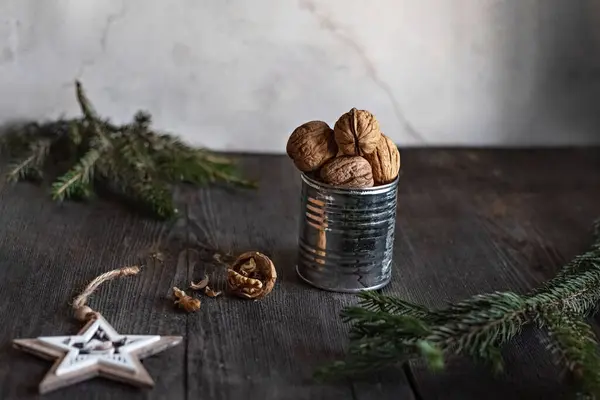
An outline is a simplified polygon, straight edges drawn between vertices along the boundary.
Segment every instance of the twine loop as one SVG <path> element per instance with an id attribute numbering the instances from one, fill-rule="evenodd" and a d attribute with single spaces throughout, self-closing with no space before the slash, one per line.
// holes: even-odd
<path id="1" fill-rule="evenodd" d="M 95 318 L 100 314 L 96 311 L 86 305 L 87 300 L 100 285 L 105 282 L 119 277 L 135 275 L 140 272 L 140 266 L 128 266 L 113 270 L 112 270 L 100 275 L 90 282 L 80 295 L 77 296 L 74 300 L 72 306 L 74 310 L 75 317 L 79 320 L 85 322 Z"/>

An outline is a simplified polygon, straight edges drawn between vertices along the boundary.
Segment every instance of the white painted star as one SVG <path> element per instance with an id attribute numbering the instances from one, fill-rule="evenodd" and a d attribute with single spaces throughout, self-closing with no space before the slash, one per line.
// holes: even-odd
<path id="1" fill-rule="evenodd" d="M 133 350 L 145 347 L 160 340 L 160 335 L 135 335 L 129 336 L 119 335 L 102 317 L 94 321 L 81 335 L 48 337 L 41 337 L 37 339 L 55 348 L 66 350 L 67 354 L 56 370 L 56 375 L 60 376 L 74 371 L 101 363 L 133 372 L 135 371 L 135 365 L 130 355 Z M 122 342 L 121 347 L 115 348 L 114 342 Z M 104 336 L 103 340 L 97 336 Z"/>
<path id="2" fill-rule="evenodd" d="M 97 376 L 102 376 L 141 386 L 153 386 L 153 381 L 139 360 L 181 343 L 182 337 L 165 337 L 157 335 L 120 335 L 103 317 L 99 316 L 92 320 L 76 335 L 69 336 L 39 337 L 35 339 L 14 339 L 14 345 L 19 348 L 45 358 L 56 358 L 56 362 L 39 385 L 40 393 L 44 393 Z"/>

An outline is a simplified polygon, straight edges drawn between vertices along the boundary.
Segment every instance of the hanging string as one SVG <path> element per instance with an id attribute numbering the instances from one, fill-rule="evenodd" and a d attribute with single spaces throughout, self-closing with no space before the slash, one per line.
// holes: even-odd
<path id="1" fill-rule="evenodd" d="M 75 311 L 75 317 L 79 320 L 84 322 L 94 318 L 100 314 L 85 304 L 94 291 L 103 283 L 110 280 L 124 276 L 136 275 L 140 270 L 140 266 L 129 266 L 109 271 L 101 275 L 100 275 L 90 282 L 83 292 L 74 299 L 72 306 Z"/>

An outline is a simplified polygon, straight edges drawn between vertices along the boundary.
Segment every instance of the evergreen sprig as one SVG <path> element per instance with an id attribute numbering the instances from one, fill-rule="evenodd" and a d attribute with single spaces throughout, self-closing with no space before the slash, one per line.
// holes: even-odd
<path id="1" fill-rule="evenodd" d="M 178 183 L 205 185 L 218 182 L 244 187 L 255 187 L 254 183 L 242 178 L 232 160 L 215 154 L 207 149 L 189 146 L 176 137 L 169 134 L 154 131 L 151 127 L 151 115 L 143 111 L 138 111 L 130 124 L 116 125 L 100 117 L 87 97 L 80 82 L 75 81 L 76 97 L 82 113 L 82 117 L 40 124 L 34 123 L 18 126 L 0 137 L 0 153 L 9 153 L 12 159 L 5 178 L 13 183 L 27 179 L 41 179 L 47 171 L 58 172 L 51 184 L 51 196 L 55 200 L 91 198 L 96 192 L 111 193 L 160 219 L 169 218 L 177 214 L 171 192 L 171 186 Z"/>
<path id="2" fill-rule="evenodd" d="M 547 349 L 555 356 L 557 363 L 565 367 L 582 384 L 582 393 L 588 396 L 600 396 L 600 355 L 597 341 L 592 329 L 585 319 L 596 312 L 600 298 L 600 224 L 596 223 L 595 228 L 596 237 L 590 249 L 564 266 L 558 274 L 539 288 L 522 295 L 511 292 L 500 292 L 478 295 L 439 309 L 431 309 L 394 297 L 374 292 L 360 293 L 358 305 L 344 308 L 341 313 L 342 320 L 351 324 L 349 353 L 346 360 L 334 362 L 319 369 L 315 375 L 320 380 L 364 373 L 418 358 L 425 359 L 430 367 L 437 369 L 442 368 L 446 357 L 452 355 L 464 355 L 489 364 L 498 372 L 503 370 L 500 348 L 515 337 L 527 326 L 536 326 L 546 333 L 543 341 Z"/>

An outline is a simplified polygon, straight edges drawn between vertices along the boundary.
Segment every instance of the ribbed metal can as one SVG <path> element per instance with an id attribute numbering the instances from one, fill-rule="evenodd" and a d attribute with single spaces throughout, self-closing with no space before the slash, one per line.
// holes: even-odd
<path id="1" fill-rule="evenodd" d="M 398 178 L 389 184 L 363 189 L 353 189 L 337 188 L 317 181 L 302 173 L 301 203 L 298 242 L 297 273 L 304 281 L 318 288 L 331 291 L 353 293 L 381 288 L 390 282 L 391 276 L 397 204 L 397 192 Z"/>

